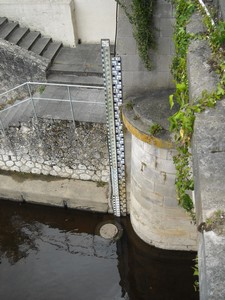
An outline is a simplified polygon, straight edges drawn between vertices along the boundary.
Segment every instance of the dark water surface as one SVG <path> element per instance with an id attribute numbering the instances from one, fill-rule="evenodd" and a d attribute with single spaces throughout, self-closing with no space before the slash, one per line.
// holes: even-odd
<path id="1" fill-rule="evenodd" d="M 114 219 L 112 215 L 83 212 L 73 210 L 18 203 L 0 200 L 0 300 L 117 300 L 121 299 L 140 300 L 186 300 L 198 299 L 198 294 L 194 292 L 193 283 L 193 260 L 195 253 L 159 250 L 146 244 L 138 238 L 132 229 L 128 218 L 116 219 L 123 226 L 123 236 L 119 241 L 115 242 L 104 239 L 97 235 L 96 229 L 101 222 Z"/>

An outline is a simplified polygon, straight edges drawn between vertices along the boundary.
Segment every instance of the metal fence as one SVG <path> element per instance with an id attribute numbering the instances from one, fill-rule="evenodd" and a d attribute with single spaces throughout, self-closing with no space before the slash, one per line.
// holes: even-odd
<path id="1" fill-rule="evenodd" d="M 4 93 L 0 94 L 0 104 L 1 108 L 0 113 L 0 129 L 5 136 L 5 130 L 9 125 L 20 121 L 24 121 L 33 116 L 38 122 L 38 118 L 47 118 L 69 120 L 73 121 L 74 129 L 76 125 L 75 121 L 102 123 L 106 123 L 106 118 L 104 92 L 104 87 L 81 85 L 75 85 L 33 82 L 26 82 Z M 22 96 L 24 100 L 17 100 Z"/>

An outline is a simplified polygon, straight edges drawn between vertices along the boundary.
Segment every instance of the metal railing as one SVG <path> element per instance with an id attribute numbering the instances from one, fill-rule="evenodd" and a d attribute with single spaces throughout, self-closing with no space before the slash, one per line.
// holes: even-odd
<path id="1" fill-rule="evenodd" d="M 3 120 L 3 115 L 19 106 L 23 105 L 28 102 L 32 103 L 33 113 L 35 118 L 38 122 L 37 102 L 40 106 L 41 101 L 48 102 L 60 102 L 62 101 L 69 104 L 71 117 L 70 119 L 73 121 L 74 128 L 77 128 L 75 123 L 76 119 L 75 114 L 75 104 L 81 103 L 95 106 L 99 105 L 105 108 L 104 95 L 103 93 L 102 102 L 91 99 L 85 99 L 77 98 L 76 95 L 80 91 L 91 90 L 95 91 L 100 90 L 104 90 L 104 87 L 99 86 L 77 85 L 62 84 L 41 82 L 27 82 L 20 85 L 1 94 L 0 95 L 0 104 L 3 108 L 0 112 L 0 128 L 5 136 L 5 128 Z M 11 103 L 23 97 L 23 100 L 13 104 Z M 47 88 L 52 88 L 52 91 L 48 91 Z M 55 88 L 57 91 L 54 93 Z"/>

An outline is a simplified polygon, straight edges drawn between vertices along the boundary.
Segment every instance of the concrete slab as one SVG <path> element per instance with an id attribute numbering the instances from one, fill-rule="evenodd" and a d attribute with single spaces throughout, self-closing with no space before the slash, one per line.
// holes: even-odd
<path id="1" fill-rule="evenodd" d="M 70 95 L 72 103 L 74 115 L 76 121 L 90 122 L 101 123 L 106 123 L 106 114 L 104 94 L 104 89 L 93 89 L 70 87 Z M 44 118 L 51 118 L 65 120 L 72 120 L 72 114 L 71 109 L 70 102 L 64 100 L 69 100 L 69 97 L 67 87 L 48 86 L 41 95 L 37 94 L 34 96 L 34 100 L 37 116 Z M 45 101 L 39 100 L 39 97 L 47 99 L 55 99 L 55 101 Z"/>
<path id="2" fill-rule="evenodd" d="M 29 175 L 13 173 L 9 174 L 0 174 L 0 199 L 8 199 L 16 201 L 26 201 L 31 203 L 35 203 L 58 206 L 66 206 L 70 208 L 82 209 L 100 212 L 108 212 L 109 208 L 108 200 L 109 198 L 109 193 L 108 184 L 102 187 L 98 186 L 98 184 L 90 181 L 81 181 L 77 180 L 56 178 L 49 176 L 45 176 Z"/>
<path id="3" fill-rule="evenodd" d="M 61 48 L 59 52 L 55 58 L 53 64 L 50 68 L 50 72 L 55 71 L 67 73 L 83 73 L 102 74 L 101 51 L 101 45 L 80 45 L 76 48 L 72 48 L 66 47 Z"/>
<path id="4" fill-rule="evenodd" d="M 169 95 L 173 93 L 174 89 L 165 89 L 163 90 L 157 90 L 149 92 L 150 91 L 137 95 L 133 95 L 133 97 L 130 96 L 128 102 L 124 104 L 123 112 L 126 117 L 132 125 L 148 135 L 150 134 L 150 129 L 153 124 L 159 124 L 163 129 L 156 135 L 164 140 L 171 140 L 171 134 L 169 131 L 169 123 L 168 118 L 175 113 L 177 109 L 176 104 L 171 111 L 169 104 Z"/>
<path id="5" fill-rule="evenodd" d="M 47 81 L 51 83 L 56 83 L 71 84 L 86 85 L 91 86 L 89 85 L 98 86 L 103 86 L 104 83 L 102 75 L 101 77 L 97 76 L 82 76 L 74 74 L 70 74 L 66 75 L 64 74 L 60 74 L 52 72 L 49 76 L 48 75 Z"/>

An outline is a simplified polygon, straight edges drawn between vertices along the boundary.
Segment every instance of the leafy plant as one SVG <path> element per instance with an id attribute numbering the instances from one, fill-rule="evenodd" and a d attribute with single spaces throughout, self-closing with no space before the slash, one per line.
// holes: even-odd
<path id="1" fill-rule="evenodd" d="M 215 28 L 211 31 L 210 42 L 213 47 L 216 50 L 220 48 L 222 46 L 224 46 L 225 38 L 225 22 L 219 21 L 219 22 Z"/>
<path id="2" fill-rule="evenodd" d="M 104 187 L 106 184 L 106 182 L 101 181 L 97 181 L 96 185 L 98 186 L 96 187 Z"/>
<path id="3" fill-rule="evenodd" d="M 135 115 L 133 119 L 136 120 L 140 120 L 140 116 L 136 115 Z"/>
<path id="4" fill-rule="evenodd" d="M 131 6 L 130 8 L 125 5 L 123 0 L 116 0 L 124 10 L 133 28 L 133 35 L 137 43 L 139 55 L 146 68 L 151 71 L 152 65 L 151 60 L 149 56 L 149 49 L 155 48 L 155 38 L 153 22 L 153 17 L 154 5 L 157 0 L 132 0 Z"/>
<path id="5" fill-rule="evenodd" d="M 46 86 L 42 85 L 40 86 L 39 86 L 38 90 L 41 95 L 44 91 L 45 89 L 45 87 Z"/>
<path id="6" fill-rule="evenodd" d="M 197 277 L 197 278 L 194 282 L 194 287 L 195 291 L 199 291 L 199 277 L 198 279 L 199 275 L 198 260 L 198 256 L 195 256 L 197 257 L 193 260 L 195 263 L 195 264 L 193 268 L 194 272 L 193 275 Z"/>
<path id="7" fill-rule="evenodd" d="M 174 163 L 177 171 L 175 185 L 176 183 L 177 195 L 179 204 L 183 207 L 194 217 L 193 204 L 189 191 L 194 190 L 194 185 L 192 171 L 190 164 L 191 155 L 189 149 L 194 126 L 195 114 L 203 111 L 208 107 L 214 107 L 217 101 L 221 99 L 225 94 L 224 86 L 225 84 L 225 66 L 223 49 L 219 48 L 225 43 L 225 27 L 223 22 L 219 22 L 214 28 L 210 19 L 205 13 L 199 5 L 199 2 L 195 0 L 173 0 L 176 10 L 176 24 L 174 36 L 174 40 L 176 52 L 171 69 L 175 81 L 176 89 L 175 93 L 169 97 L 170 106 L 173 107 L 175 100 L 179 105 L 179 109 L 173 116 L 169 118 L 171 132 L 173 132 L 177 150 L 177 154 L 174 158 Z M 196 38 L 196 36 L 186 33 L 186 25 L 191 15 L 198 8 L 205 14 L 203 19 L 208 31 L 207 35 L 204 37 L 209 40 L 213 53 L 213 67 L 221 77 L 221 81 L 218 85 L 216 90 L 211 93 L 204 91 L 203 92 L 200 100 L 196 104 L 189 103 L 187 69 L 186 63 L 187 59 L 186 57 L 189 43 L 191 39 Z"/>
<path id="8" fill-rule="evenodd" d="M 155 135 L 163 130 L 162 126 L 158 124 L 154 123 L 156 124 L 151 125 L 151 126 L 149 130 L 149 131 L 151 135 Z"/>
<path id="9" fill-rule="evenodd" d="M 172 63 L 171 69 L 174 79 L 176 87 L 175 93 L 169 97 L 170 107 L 172 108 L 175 101 L 179 104 L 179 110 L 174 115 L 169 118 L 170 124 L 170 131 L 174 133 L 174 137 L 176 145 L 177 154 L 174 158 L 174 162 L 176 169 L 176 179 L 175 184 L 177 193 L 178 203 L 193 216 L 193 203 L 188 191 L 193 190 L 194 188 L 194 184 L 192 176 L 192 170 L 190 166 L 190 159 L 191 155 L 189 151 L 190 142 L 195 118 L 194 112 L 198 110 L 198 107 L 189 105 L 188 86 L 186 58 L 188 46 L 190 41 L 193 36 L 186 33 L 185 27 L 196 7 L 192 0 L 173 0 L 176 10 L 176 24 L 174 34 L 175 52 L 175 56 Z"/>
<path id="10" fill-rule="evenodd" d="M 132 101 L 128 101 L 125 106 L 127 106 L 125 107 L 129 110 L 133 110 L 134 104 Z"/>

